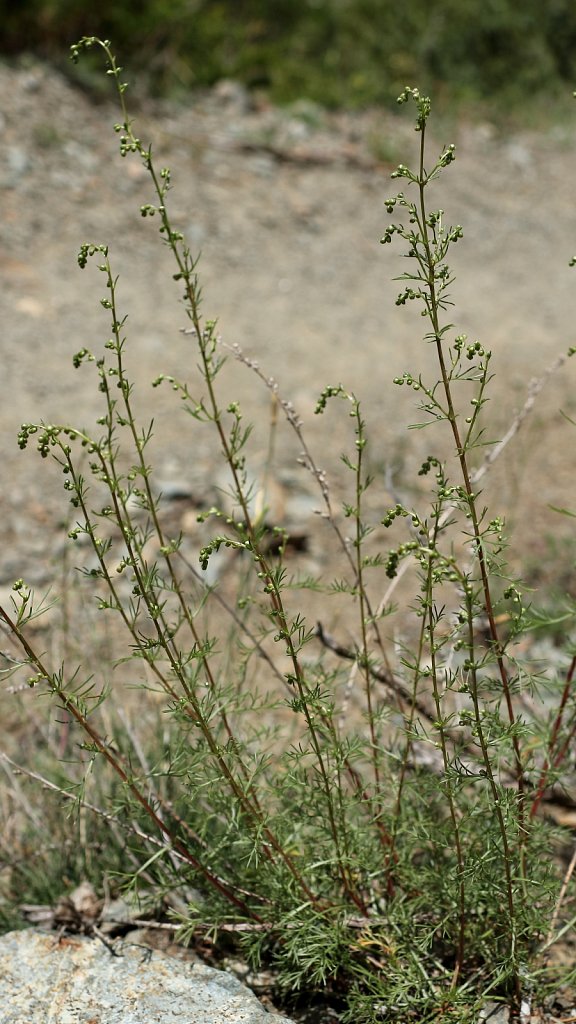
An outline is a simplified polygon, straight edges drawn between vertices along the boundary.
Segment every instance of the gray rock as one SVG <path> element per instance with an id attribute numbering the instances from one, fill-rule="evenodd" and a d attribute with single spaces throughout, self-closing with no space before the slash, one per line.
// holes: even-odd
<path id="1" fill-rule="evenodd" d="M 228 79 L 221 79 L 214 87 L 212 91 L 213 97 L 221 107 L 238 114 L 247 114 L 251 107 L 251 99 L 248 91 L 239 81 Z"/>
<path id="2" fill-rule="evenodd" d="M 115 956 L 100 940 L 68 935 L 59 941 L 55 935 L 28 930 L 10 933 L 0 937 L 0 1024 L 26 1024 L 46 1022 L 53 1024 L 86 1024 L 97 1021 L 103 1024 L 260 1024 L 293 1024 L 288 1018 L 268 1013 L 249 990 L 231 975 L 197 963 L 189 964 L 153 950 L 132 944 L 128 939 L 114 946 Z"/>
<path id="3" fill-rule="evenodd" d="M 6 171 L 1 182 L 2 187 L 9 189 L 16 188 L 20 185 L 22 178 L 31 170 L 31 164 L 29 156 L 26 150 L 20 146 L 10 145 L 6 149 L 3 163 Z"/>
<path id="4" fill-rule="evenodd" d="M 7 156 L 8 167 L 11 175 L 19 177 L 24 174 L 29 170 L 31 165 L 29 156 L 25 149 L 19 146 L 12 146 L 8 147 Z"/>

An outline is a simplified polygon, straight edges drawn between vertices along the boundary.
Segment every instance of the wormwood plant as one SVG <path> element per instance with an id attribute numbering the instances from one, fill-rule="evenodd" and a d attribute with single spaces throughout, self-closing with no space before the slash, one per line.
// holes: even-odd
<path id="1" fill-rule="evenodd" d="M 513 1016 L 525 1007 L 545 969 L 542 953 L 555 940 L 559 885 L 552 868 L 550 840 L 535 812 L 559 773 L 576 725 L 570 699 L 573 661 L 554 711 L 539 714 L 525 696 L 540 685 L 515 656 L 515 642 L 525 626 L 525 609 L 519 584 L 505 574 L 503 520 L 485 508 L 478 485 L 485 448 L 483 413 L 491 372 L 491 352 L 455 333 L 446 317 L 452 279 L 446 255 L 463 234 L 428 204 L 429 189 L 456 157 L 452 144 L 429 166 L 425 145 L 431 101 L 407 87 L 398 102 L 415 104 L 420 149 L 415 169 L 400 165 L 392 176 L 407 187 L 384 203 L 399 218 L 385 229 L 383 243 L 402 242 L 408 262 L 397 304 L 418 306 L 439 366 L 436 381 L 408 372 L 394 382 L 416 393 L 425 424 L 449 433 L 453 455 L 447 462 L 432 453 L 421 466 L 422 508 L 398 501 L 372 522 L 365 512 L 367 490 L 375 484 L 368 470 L 368 438 L 359 401 L 341 385 L 324 387 L 316 407 L 318 416 L 342 401 L 354 424 L 351 451 L 343 457 L 351 480 L 351 498 L 338 513 L 294 409 L 267 377 L 237 349 L 234 354 L 271 389 L 302 452 L 301 461 L 316 482 L 333 542 L 346 562 L 346 575 L 331 583 L 297 578 L 287 563 L 288 536 L 280 522 L 271 535 L 264 511 L 256 512 L 249 463 L 249 433 L 237 401 L 222 407 L 218 392 L 227 352 L 214 321 L 203 317 L 197 260 L 170 216 L 171 177 L 136 135 L 125 102 L 126 87 L 108 42 L 86 37 L 71 49 L 75 61 L 86 48 L 101 47 L 118 93 L 122 118 L 115 127 L 122 157 L 137 156 L 149 174 L 153 196 L 139 212 L 156 223 L 173 259 L 198 370 L 190 380 L 159 376 L 153 386 L 168 384 L 182 401 L 191 430 L 211 429 L 230 483 L 222 503 L 198 517 L 198 563 L 189 561 L 181 535 L 167 533 L 148 455 L 153 425 L 136 420 L 125 315 L 118 306 L 117 279 L 107 244 L 84 243 L 77 262 L 84 271 L 92 260 L 103 279 L 110 334 L 101 353 L 80 348 L 73 365 L 94 372 L 103 411 L 94 432 L 65 425 L 24 423 L 18 439 L 22 449 L 32 442 L 61 469 L 73 516 L 69 541 L 91 552 L 82 570 L 102 615 L 116 618 L 124 634 L 122 666 L 162 699 L 163 717 L 171 723 L 143 741 L 129 729 L 103 727 L 109 692 L 94 690 L 90 666 L 50 665 L 30 640 L 26 625 L 33 612 L 32 592 L 21 580 L 14 586 L 14 610 L 0 609 L 0 615 L 24 651 L 30 686 L 50 695 L 79 728 L 86 768 L 108 767 L 116 780 L 105 815 L 130 834 L 131 855 L 140 865 L 126 884 L 147 880 L 156 893 L 178 889 L 186 899 L 177 916 L 182 940 L 233 933 L 250 962 L 272 964 L 286 993 L 326 991 L 347 1022 L 475 1020 L 487 997 L 507 1000 Z M 346 594 L 355 644 L 348 648 L 300 610 L 309 590 Z M 411 565 L 417 572 L 412 602 L 403 612 L 405 642 L 400 657 L 393 656 L 388 625 L 395 579 Z M 238 584 L 232 599 L 205 576 L 212 560 L 224 547 L 234 554 Z M 359 716 L 340 715 L 341 694 L 355 681 L 364 705 Z M 72 793 L 80 806 L 86 803 L 82 787 Z"/>

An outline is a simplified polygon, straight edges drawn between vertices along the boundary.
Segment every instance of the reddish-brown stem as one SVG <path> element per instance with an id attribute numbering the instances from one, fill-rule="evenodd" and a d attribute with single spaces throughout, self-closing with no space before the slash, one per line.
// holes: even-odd
<path id="1" fill-rule="evenodd" d="M 558 751 L 555 750 L 565 711 L 572 688 L 573 677 L 576 670 L 576 654 L 570 663 L 561 699 L 550 736 L 548 747 L 548 755 L 542 768 L 531 807 L 530 814 L 531 818 L 535 815 L 541 802 L 548 783 L 550 771 L 559 767 L 562 762 L 573 737 L 576 732 L 576 721 L 572 726 L 571 730 Z"/>

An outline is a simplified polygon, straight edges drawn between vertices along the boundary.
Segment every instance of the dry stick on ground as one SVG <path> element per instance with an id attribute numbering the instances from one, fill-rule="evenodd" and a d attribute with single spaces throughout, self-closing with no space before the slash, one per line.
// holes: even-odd
<path id="1" fill-rule="evenodd" d="M 387 687 L 400 697 L 403 702 L 414 703 L 412 692 L 403 684 L 402 680 L 373 664 L 369 664 L 368 669 L 373 678 Z M 318 621 L 315 631 L 315 636 L 319 639 L 323 646 L 334 653 L 342 659 L 358 662 L 358 656 L 356 651 L 341 644 L 325 631 L 322 624 Z M 435 720 L 433 713 L 429 711 L 425 704 L 416 698 L 415 705 L 420 714 L 432 724 Z"/>
<path id="2" fill-rule="evenodd" d="M 294 163 L 301 165 L 322 167 L 342 163 L 349 166 L 371 171 L 382 165 L 381 161 L 362 153 L 358 147 L 351 144 L 341 145 L 337 151 L 326 152 L 317 147 L 305 146 L 295 146 L 290 149 L 284 146 L 272 143 L 245 140 L 235 145 L 234 149 L 243 153 L 267 153 L 280 163 Z"/>

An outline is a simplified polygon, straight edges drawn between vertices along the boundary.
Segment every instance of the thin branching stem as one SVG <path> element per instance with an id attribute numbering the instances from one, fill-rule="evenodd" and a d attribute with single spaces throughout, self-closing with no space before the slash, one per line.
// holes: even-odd
<path id="1" fill-rule="evenodd" d="M 474 599 L 473 588 L 463 580 L 467 627 L 467 650 L 468 686 L 471 698 L 478 742 L 481 750 L 484 771 L 492 796 L 492 803 L 497 820 L 501 839 L 506 888 L 506 895 L 509 922 L 510 954 L 513 967 L 513 980 L 517 1005 L 520 1006 L 521 988 L 520 977 L 518 971 L 516 913 L 512 858 L 502 801 L 502 791 L 496 780 L 488 743 L 484 729 L 478 672 L 474 623 Z"/>
<path id="2" fill-rule="evenodd" d="M 430 653 L 430 675 L 436 715 L 435 726 L 441 751 L 444 776 L 443 786 L 448 804 L 456 852 L 458 897 L 458 938 L 451 987 L 455 989 L 463 968 L 465 951 L 466 921 L 466 899 L 464 877 L 464 858 L 452 768 L 449 755 L 443 704 L 443 695 L 440 690 L 439 667 L 437 662 L 436 615 L 434 604 L 434 571 L 437 554 L 436 547 L 439 529 L 439 520 L 441 511 L 440 506 L 435 510 L 433 535 L 430 543 L 431 551 L 428 558 L 423 595 L 423 618 L 427 625 L 427 636 Z"/>
<path id="3" fill-rule="evenodd" d="M 472 527 L 474 550 L 480 573 L 485 613 L 488 621 L 492 651 L 498 667 L 510 726 L 518 791 L 518 837 L 521 872 L 525 873 L 525 862 L 524 851 L 526 834 L 525 815 L 525 795 L 524 772 L 519 740 L 516 730 L 516 717 L 513 705 L 510 683 L 504 660 L 505 649 L 500 639 L 496 623 L 488 570 L 474 491 L 472 486 L 465 447 L 462 442 L 452 394 L 452 390 L 444 356 L 443 335 L 439 319 L 439 304 L 436 288 L 436 261 L 432 251 L 428 230 L 428 217 L 425 199 L 425 190 L 429 180 L 425 170 L 425 137 L 426 127 L 424 122 L 421 127 L 418 185 L 419 201 L 419 224 L 425 255 L 424 262 L 429 300 L 427 306 L 432 327 L 450 424 L 464 484 L 467 506 Z"/>

